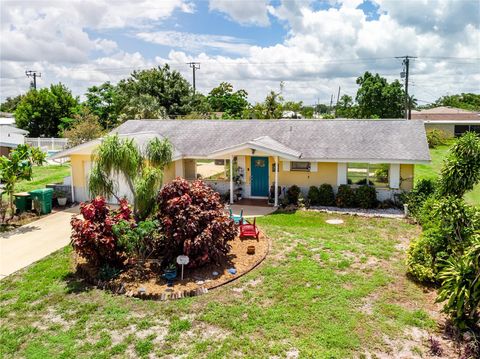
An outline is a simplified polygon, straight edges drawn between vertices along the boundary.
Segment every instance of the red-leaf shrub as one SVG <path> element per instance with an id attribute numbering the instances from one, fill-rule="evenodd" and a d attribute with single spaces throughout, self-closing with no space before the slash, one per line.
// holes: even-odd
<path id="1" fill-rule="evenodd" d="M 80 204 L 80 212 L 83 217 L 77 216 L 73 216 L 71 222 L 72 230 L 71 239 L 71 243 L 75 251 L 89 262 L 97 266 L 108 264 L 112 266 L 120 266 L 123 260 L 122 254 L 117 245 L 117 240 L 112 231 L 112 226 L 116 224 L 122 220 L 133 221 L 132 212 L 126 199 L 120 201 L 119 210 L 111 210 L 103 197 L 97 197 L 90 202 Z"/>
<path id="2" fill-rule="evenodd" d="M 164 240 L 164 258 L 163 265 L 173 264 L 177 255 L 186 255 L 190 257 L 189 268 L 195 268 L 210 263 L 218 263 L 225 257 L 231 248 L 228 242 L 234 239 L 238 230 L 233 220 L 228 217 L 224 211 L 224 207 L 220 199 L 220 195 L 200 180 L 189 182 L 183 179 L 177 178 L 165 186 L 160 192 L 158 198 L 160 211 L 158 217 L 163 228 Z"/>

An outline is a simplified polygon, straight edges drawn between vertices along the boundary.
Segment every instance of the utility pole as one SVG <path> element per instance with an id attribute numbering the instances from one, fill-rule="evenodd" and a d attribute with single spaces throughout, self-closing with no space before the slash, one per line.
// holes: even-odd
<path id="1" fill-rule="evenodd" d="M 340 94 L 341 87 L 339 85 L 338 92 L 336 101 L 335 112 L 335 117 L 337 117 L 337 111 L 338 105 Z"/>
<path id="2" fill-rule="evenodd" d="M 31 82 L 31 88 L 35 89 L 36 91 L 36 79 L 37 77 L 41 77 L 41 73 L 33 70 L 28 70 L 24 72 L 27 77 L 32 77 L 33 79 Z"/>
<path id="3" fill-rule="evenodd" d="M 409 97 L 408 93 L 409 75 L 409 67 L 410 59 L 415 58 L 417 58 L 413 56 L 407 56 L 409 55 L 404 56 L 395 57 L 403 60 L 402 64 L 405 66 L 405 71 L 401 73 L 401 78 L 405 77 L 405 119 L 410 119 L 409 112 Z"/>
<path id="4" fill-rule="evenodd" d="M 193 75 L 193 87 L 194 95 L 196 90 L 195 74 L 197 69 L 200 69 L 200 63 L 198 62 L 190 62 L 188 63 L 190 67 L 191 69 L 192 67 Z"/>
<path id="5" fill-rule="evenodd" d="M 330 105 L 330 113 L 332 109 L 333 99 L 333 94 L 331 94 Z"/>

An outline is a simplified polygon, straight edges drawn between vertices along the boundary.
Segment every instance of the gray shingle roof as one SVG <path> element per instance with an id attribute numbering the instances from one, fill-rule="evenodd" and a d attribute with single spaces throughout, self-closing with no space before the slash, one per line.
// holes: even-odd
<path id="1" fill-rule="evenodd" d="M 299 158 L 308 160 L 353 161 L 377 161 L 418 162 L 430 160 L 424 125 L 419 121 L 391 120 L 129 120 L 113 131 L 131 136 L 141 133 L 152 132 L 169 139 L 175 148 L 176 155 L 187 157 L 208 157 L 212 152 L 254 141 L 259 141 L 274 148 L 301 154 Z"/>

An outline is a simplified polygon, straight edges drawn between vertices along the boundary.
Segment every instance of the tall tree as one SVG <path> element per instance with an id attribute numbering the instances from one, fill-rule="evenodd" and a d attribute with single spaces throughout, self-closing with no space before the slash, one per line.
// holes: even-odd
<path id="1" fill-rule="evenodd" d="M 247 96 L 249 96 L 245 90 L 241 89 L 234 92 L 233 89 L 233 85 L 227 82 L 222 82 L 219 86 L 211 90 L 207 98 L 208 102 L 214 112 L 215 111 L 224 112 L 224 117 L 229 118 L 240 118 L 243 112 L 248 106 Z"/>
<path id="2" fill-rule="evenodd" d="M 452 95 L 448 96 L 444 96 L 440 98 L 435 102 L 434 106 L 448 106 L 467 110 L 476 111 L 480 111 L 480 94 L 470 93 L 462 93 L 460 94 Z"/>
<path id="3" fill-rule="evenodd" d="M 414 110 L 417 106 L 418 105 L 417 100 L 413 95 L 409 95 L 408 98 L 408 119 L 411 119 L 411 112 L 413 108 Z"/>
<path id="4" fill-rule="evenodd" d="M 276 92 L 272 90 L 266 97 L 264 102 L 265 110 L 265 118 L 268 119 L 280 118 L 282 113 L 282 106 L 281 101 L 282 103 L 283 99 L 280 93 L 276 93 Z"/>
<path id="5" fill-rule="evenodd" d="M 134 71 L 129 78 L 120 81 L 118 85 L 119 93 L 124 104 L 126 104 L 133 98 L 143 95 L 148 95 L 154 97 L 157 101 L 159 105 L 165 108 L 167 116 L 174 117 L 178 115 L 184 115 L 190 112 L 191 108 L 191 102 L 193 91 L 188 81 L 176 70 L 171 70 L 167 63 L 162 67 L 157 67 L 152 69 L 139 71 Z"/>
<path id="6" fill-rule="evenodd" d="M 157 98 L 148 94 L 141 94 L 131 98 L 129 102 L 124 106 L 121 112 L 119 119 L 123 121 L 131 119 L 163 119 L 167 117 L 166 110 L 160 103 Z"/>
<path id="7" fill-rule="evenodd" d="M 104 131 L 102 126 L 100 125 L 98 117 L 90 111 L 89 107 L 83 107 L 79 114 L 74 115 L 73 123 L 70 128 L 63 133 L 63 137 L 68 138 L 69 142 L 68 143 L 69 147 L 73 147 L 78 145 L 100 137 L 103 135 Z"/>
<path id="8" fill-rule="evenodd" d="M 402 118 L 404 113 L 405 101 L 405 93 L 398 79 L 390 83 L 378 74 L 373 75 L 369 72 L 365 72 L 363 76 L 358 77 L 356 81 L 360 87 L 357 92 L 356 96 L 356 100 L 359 110 L 358 117 L 363 118 Z"/>
<path id="9" fill-rule="evenodd" d="M 120 113 L 123 103 L 122 103 L 116 87 L 109 82 L 106 82 L 99 86 L 93 86 L 89 88 L 85 95 L 87 99 L 84 104 L 89 108 L 91 112 L 99 117 L 99 122 L 104 129 L 109 129 L 115 127 L 117 124 Z"/>
<path id="10" fill-rule="evenodd" d="M 18 95 L 14 97 L 7 97 L 4 102 L 0 104 L 0 111 L 3 112 L 11 113 L 15 111 L 17 106 L 20 102 L 22 98 L 25 95 Z"/>
<path id="11" fill-rule="evenodd" d="M 72 118 L 79 108 L 79 103 L 78 98 L 73 97 L 70 90 L 64 85 L 60 83 L 58 84 L 52 84 L 49 88 L 45 88 L 38 90 L 31 90 L 22 98 L 15 111 L 15 117 L 17 126 L 28 131 L 30 136 L 35 137 L 45 136 L 50 137 L 57 137 L 61 131 L 62 120 L 66 118 Z"/>
<path id="12" fill-rule="evenodd" d="M 336 106 L 336 117 L 347 118 L 355 118 L 358 112 L 358 108 L 354 105 L 352 97 L 346 94 L 341 97 L 340 98 L 337 105 Z"/>

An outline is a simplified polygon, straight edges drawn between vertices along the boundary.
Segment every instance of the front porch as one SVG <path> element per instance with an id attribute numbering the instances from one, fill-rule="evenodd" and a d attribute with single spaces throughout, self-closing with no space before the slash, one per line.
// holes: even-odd
<path id="1" fill-rule="evenodd" d="M 243 211 L 243 217 L 247 218 L 251 218 L 260 216 L 264 216 L 272 213 L 277 209 L 273 206 L 268 204 L 268 201 L 265 199 L 247 199 L 245 198 L 241 200 L 227 206 L 232 210 L 233 214 L 238 215 Z"/>

